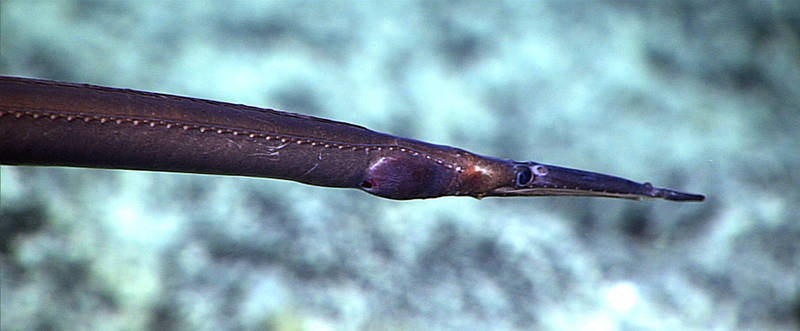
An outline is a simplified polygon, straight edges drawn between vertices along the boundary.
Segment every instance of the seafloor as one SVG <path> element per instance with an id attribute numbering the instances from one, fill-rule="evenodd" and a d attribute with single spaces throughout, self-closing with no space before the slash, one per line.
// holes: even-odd
<path id="1" fill-rule="evenodd" d="M 796 329 L 800 323 L 800 51 L 800 1 L 507 1 L 401 2 L 57 1 L 5 0 L 0 3 L 0 73 L 149 90 L 282 109 L 360 124 L 376 130 L 492 155 L 605 172 L 709 196 L 704 204 L 581 198 L 441 199 L 402 202 L 377 198 L 355 190 L 319 188 L 285 181 L 199 175 L 63 168 L 2 166 L 0 212 L 0 329 L 5 330 L 123 330 L 150 329 L 205 330 L 424 330 L 437 329 L 482 330 Z"/>

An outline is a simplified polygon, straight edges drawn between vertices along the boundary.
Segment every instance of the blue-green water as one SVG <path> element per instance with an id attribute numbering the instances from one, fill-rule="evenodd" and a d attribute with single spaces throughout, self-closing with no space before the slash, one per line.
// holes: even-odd
<path id="1" fill-rule="evenodd" d="M 800 142 L 800 5 L 791 1 L 708 4 L 704 1 L 663 2 L 402 2 L 383 4 L 365 2 L 57 1 L 6 0 L 0 3 L 0 73 L 139 89 L 276 108 L 355 123 L 377 130 L 499 157 L 542 162 L 609 173 L 709 196 L 703 204 L 580 198 L 440 199 L 401 202 L 381 199 L 353 190 L 327 189 L 284 181 L 197 175 L 63 168 L 1 167 L 0 176 L 0 326 L 3 330 L 56 329 L 314 330 L 517 329 L 791 329 L 800 324 Z"/>

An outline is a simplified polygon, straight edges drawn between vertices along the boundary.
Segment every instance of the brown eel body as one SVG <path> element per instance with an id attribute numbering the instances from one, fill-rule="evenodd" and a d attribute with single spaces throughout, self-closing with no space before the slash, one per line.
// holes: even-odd
<path id="1" fill-rule="evenodd" d="M 377 132 L 355 125 L 292 113 L 221 102 L 125 89 L 24 78 L 0 76 L 0 163 L 11 165 L 69 166 L 234 175 L 287 179 L 317 186 L 359 188 L 379 196 L 395 199 L 429 198 L 449 195 L 490 196 L 535 196 L 558 195 L 599 196 L 635 199 L 656 198 L 679 201 L 703 201 L 703 196 L 654 187 L 648 183 L 639 183 L 612 176 L 531 162 L 519 162 L 482 156 L 452 147 L 437 145 Z"/>

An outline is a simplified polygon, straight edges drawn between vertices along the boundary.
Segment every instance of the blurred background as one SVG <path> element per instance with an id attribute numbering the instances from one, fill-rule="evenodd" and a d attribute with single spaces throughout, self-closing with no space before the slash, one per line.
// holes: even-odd
<path id="1" fill-rule="evenodd" d="M 390 201 L 353 190 L 321 188 L 286 181 L 216 176 L 88 169 L 3 166 L 0 170 L 0 327 L 4 330 L 60 329 L 297 330 L 388 330 L 443 329 L 475 330 L 796 329 L 800 321 L 800 106 L 800 1 L 496 1 L 303 2 L 3 0 L 0 4 L 0 74 L 79 82 L 168 93 L 286 110 L 358 124 L 382 132 L 463 148 L 484 155 L 534 161 L 607 173 L 708 196 L 704 203 L 574 198 L 446 198 L 418 201 Z"/>

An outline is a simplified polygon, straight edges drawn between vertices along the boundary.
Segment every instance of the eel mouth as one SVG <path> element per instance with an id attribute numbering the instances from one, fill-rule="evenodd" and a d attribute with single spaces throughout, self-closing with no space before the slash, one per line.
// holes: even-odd
<path id="1" fill-rule="evenodd" d="M 665 188 L 654 187 L 650 182 L 641 183 L 614 176 L 598 173 L 531 162 L 515 162 L 513 166 L 515 174 L 513 185 L 498 187 L 490 192 L 485 196 L 579 196 L 620 198 L 637 200 L 646 199 L 661 199 L 673 201 L 703 201 L 706 197 L 699 194 L 687 193 Z"/>

